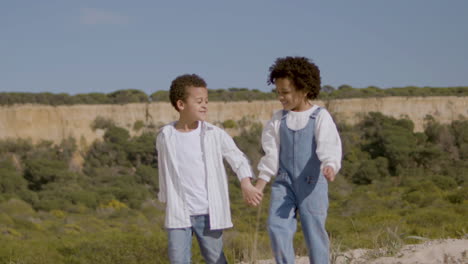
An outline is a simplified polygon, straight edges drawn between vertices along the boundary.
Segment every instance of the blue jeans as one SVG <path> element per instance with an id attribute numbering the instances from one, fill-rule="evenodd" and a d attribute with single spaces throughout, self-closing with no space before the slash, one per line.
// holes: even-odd
<path id="1" fill-rule="evenodd" d="M 294 191 L 290 182 L 284 181 L 275 181 L 272 185 L 269 216 L 268 221 L 268 228 L 274 256 L 277 263 L 292 264 L 295 260 L 295 254 L 293 246 L 293 238 L 296 231 L 297 221 L 296 214 L 299 214 L 303 232 L 308 250 L 310 263 L 319 264 L 325 264 L 329 263 L 329 239 L 325 227 L 328 205 L 328 185 L 325 180 L 315 183 L 314 190 L 306 196 L 298 199 L 302 190 Z"/>
<path id="2" fill-rule="evenodd" d="M 190 216 L 192 227 L 173 229 L 167 229 L 168 233 L 168 243 L 169 259 L 172 264 L 182 264 L 191 263 L 192 234 L 195 234 L 199 244 L 201 251 L 203 257 L 208 264 L 222 264 L 227 263 L 223 250 L 222 230 L 210 230 L 209 223 L 209 215 Z"/>

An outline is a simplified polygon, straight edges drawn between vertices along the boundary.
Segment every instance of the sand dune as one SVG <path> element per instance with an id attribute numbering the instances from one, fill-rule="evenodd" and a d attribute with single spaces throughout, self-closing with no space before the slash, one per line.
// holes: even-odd
<path id="1" fill-rule="evenodd" d="M 398 253 L 390 257 L 372 257 L 379 253 L 374 250 L 357 249 L 338 254 L 339 256 L 334 263 L 337 264 L 440 264 L 468 264 L 468 239 L 447 239 L 443 240 L 432 240 L 421 244 L 409 245 L 404 246 Z M 308 264 L 309 262 L 308 257 L 298 257 L 296 260 L 296 264 Z M 275 264 L 274 260 L 263 260 L 256 262 L 259 264 Z"/>

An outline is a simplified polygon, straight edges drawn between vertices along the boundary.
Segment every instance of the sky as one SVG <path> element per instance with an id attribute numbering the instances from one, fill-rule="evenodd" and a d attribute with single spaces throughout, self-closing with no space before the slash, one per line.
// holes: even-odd
<path id="1" fill-rule="evenodd" d="M 195 73 L 203 77 L 211 89 L 244 88 L 270 91 L 273 87 L 266 84 L 269 68 L 278 57 L 301 56 L 309 58 L 319 66 L 323 85 L 339 86 L 345 84 L 355 87 L 376 86 L 382 88 L 412 86 L 448 87 L 453 86 L 468 86 L 468 0 L 364 0 L 304 1 L 256 0 L 216 1 L 98 0 L 1 0 L 0 5 L 0 92 L 43 92 L 75 94 L 96 92 L 107 93 L 123 89 L 137 89 L 149 94 L 159 90 L 167 90 L 175 77 L 187 73 Z"/>

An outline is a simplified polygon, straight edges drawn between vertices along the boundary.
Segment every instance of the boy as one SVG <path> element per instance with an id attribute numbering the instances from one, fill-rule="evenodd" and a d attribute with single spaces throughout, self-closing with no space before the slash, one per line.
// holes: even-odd
<path id="1" fill-rule="evenodd" d="M 207 85 L 202 78 L 194 74 L 180 76 L 173 80 L 170 89 L 170 102 L 179 113 L 179 120 L 163 127 L 157 138 L 156 145 L 158 153 L 158 161 L 160 190 L 158 196 L 160 201 L 166 203 L 165 226 L 168 232 L 169 256 L 171 263 L 191 263 L 191 249 L 192 233 L 196 235 L 203 257 L 207 263 L 227 263 L 223 252 L 222 235 L 222 229 L 233 227 L 230 213 L 227 178 L 223 162 L 223 157 L 227 160 L 240 180 L 244 198 L 248 204 L 259 205 L 263 194 L 252 185 L 250 180 L 252 176 L 249 162 L 243 154 L 237 147 L 231 137 L 223 130 L 205 121 L 207 112 L 208 96 Z"/>
<path id="2" fill-rule="evenodd" d="M 309 254 L 310 263 L 320 264 L 329 262 L 329 240 L 325 227 L 328 205 L 328 181 L 333 181 L 341 166 L 341 141 L 335 125 L 329 113 L 321 107 L 311 104 L 309 100 L 316 99 L 320 90 L 320 72 L 317 66 L 304 57 L 286 57 L 277 59 L 275 63 L 270 67 L 269 84 L 275 84 L 279 100 L 282 104 L 283 110 L 276 112 L 273 117 L 266 125 L 262 134 L 262 144 L 265 154 L 260 161 L 258 167 L 260 174 L 256 187 L 262 191 L 272 176 L 276 176 L 272 186 L 268 224 L 269 233 L 274 255 L 277 263 L 294 263 L 295 257 L 293 245 L 293 237 L 296 230 L 296 212 L 300 215 L 301 223 Z"/>

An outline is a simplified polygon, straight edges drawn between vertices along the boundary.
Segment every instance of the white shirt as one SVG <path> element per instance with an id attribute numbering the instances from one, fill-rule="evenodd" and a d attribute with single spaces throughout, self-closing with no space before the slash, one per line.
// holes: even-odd
<path id="1" fill-rule="evenodd" d="M 316 153 L 321 163 L 321 170 L 326 166 L 332 167 L 337 174 L 340 169 L 342 153 L 341 141 L 335 124 L 330 114 L 326 109 L 322 109 L 316 117 L 315 130 L 315 138 L 317 145 Z M 277 174 L 279 163 L 279 152 L 280 140 L 279 131 L 282 115 L 282 110 L 274 113 L 272 118 L 265 126 L 262 133 L 262 146 L 265 154 L 260 161 L 258 167 L 260 173 L 259 178 L 269 182 L 271 178 Z M 286 118 L 286 125 L 293 130 L 300 130 L 306 126 L 310 116 L 319 106 L 314 105 L 308 110 L 300 112 L 288 111 Z"/>
<path id="2" fill-rule="evenodd" d="M 185 190 L 187 204 L 190 215 L 200 215 L 208 213 L 208 202 L 206 186 L 206 176 L 201 145 L 200 129 L 201 125 L 200 122 L 198 126 L 194 131 L 186 132 L 175 131 L 176 141 L 176 159 L 183 162 L 178 162 L 178 167 L 180 174 L 181 182 L 182 186 Z"/>
<path id="3" fill-rule="evenodd" d="M 253 176 L 249 162 L 243 153 L 238 149 L 233 140 L 225 131 L 213 125 L 206 122 L 201 122 L 201 143 L 204 162 L 206 169 L 206 177 L 208 201 L 208 210 L 210 217 L 210 226 L 211 230 L 228 228 L 233 226 L 231 218 L 227 177 L 223 162 L 224 157 L 232 168 L 240 180 L 246 177 L 251 177 Z M 166 204 L 165 228 L 183 228 L 191 226 L 190 215 L 187 204 L 186 195 L 181 184 L 181 180 L 178 163 L 183 162 L 176 159 L 176 140 L 174 122 L 163 127 L 157 137 L 156 146 L 158 153 L 159 187 L 158 199 Z"/>

